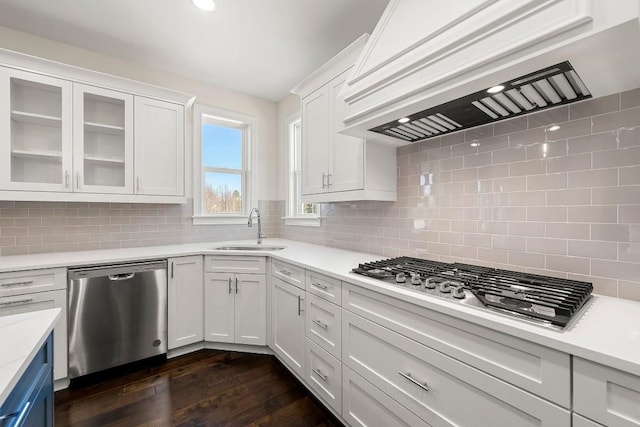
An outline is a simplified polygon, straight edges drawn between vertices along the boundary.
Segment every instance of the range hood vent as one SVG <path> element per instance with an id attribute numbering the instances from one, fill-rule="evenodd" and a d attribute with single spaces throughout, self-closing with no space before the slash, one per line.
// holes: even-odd
<path id="1" fill-rule="evenodd" d="M 416 113 L 370 129 L 373 132 L 410 142 L 415 142 L 434 137 L 542 110 L 591 98 L 591 94 L 568 61 L 566 61 L 495 86 Z"/>

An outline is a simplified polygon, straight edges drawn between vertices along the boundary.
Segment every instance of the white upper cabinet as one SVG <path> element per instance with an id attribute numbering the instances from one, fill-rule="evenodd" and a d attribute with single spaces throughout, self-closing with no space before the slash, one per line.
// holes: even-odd
<path id="1" fill-rule="evenodd" d="M 71 191 L 72 157 L 71 121 L 72 117 L 72 84 L 68 81 L 8 68 L 0 68 L 0 148 L 2 152 L 0 156 L 0 185 L 3 189 L 27 191 Z"/>
<path id="2" fill-rule="evenodd" d="M 0 110 L 0 200 L 169 203 L 185 203 L 184 175 L 185 145 L 185 107 L 194 99 L 185 94 L 166 89 L 0 49 Z"/>
<path id="3" fill-rule="evenodd" d="M 302 113 L 302 197 L 304 202 L 324 202 L 366 200 L 377 200 L 392 201 L 396 200 L 396 171 L 395 152 L 393 148 L 379 145 L 372 141 L 367 141 L 363 138 L 346 135 L 342 133 L 346 108 L 341 92 L 356 59 L 368 37 L 364 35 L 292 90 L 301 97 Z"/>
<path id="4" fill-rule="evenodd" d="M 133 190 L 133 95 L 105 89 L 74 83 L 73 88 L 74 107 L 73 136 L 74 191 L 104 193 L 124 193 L 131 194 Z"/>
<path id="5" fill-rule="evenodd" d="M 135 173 L 136 177 L 135 190 L 136 194 L 153 195 L 169 195 L 180 196 L 184 195 L 184 107 L 177 104 L 140 97 L 135 97 Z"/>
<path id="6" fill-rule="evenodd" d="M 640 51 L 635 44 L 626 41 L 640 39 L 639 3 L 635 0 L 608 2 L 585 0 L 476 0 L 443 2 L 438 0 L 391 0 L 362 52 L 342 92 L 347 105 L 346 123 L 348 133 L 359 136 L 371 135 L 367 130 L 400 118 L 566 61 L 570 62 L 593 96 L 597 97 L 635 88 L 640 84 Z"/>

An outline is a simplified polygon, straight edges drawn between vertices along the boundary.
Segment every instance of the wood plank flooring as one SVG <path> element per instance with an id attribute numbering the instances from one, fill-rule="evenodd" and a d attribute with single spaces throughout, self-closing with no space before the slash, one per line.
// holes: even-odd
<path id="1" fill-rule="evenodd" d="M 74 382 L 70 388 L 55 393 L 55 427 L 74 426 L 80 427 L 97 426 L 298 426 L 338 427 L 342 425 L 293 375 L 272 356 L 212 350 L 202 350 L 191 354 L 168 360 L 131 368 L 126 372 L 108 377 L 103 376 L 79 383 Z"/>

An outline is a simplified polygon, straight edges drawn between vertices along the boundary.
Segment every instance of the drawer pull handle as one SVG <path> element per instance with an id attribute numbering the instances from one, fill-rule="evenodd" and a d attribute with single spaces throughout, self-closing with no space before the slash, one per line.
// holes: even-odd
<path id="1" fill-rule="evenodd" d="M 298 316 L 300 316 L 302 311 L 304 311 L 302 307 L 302 303 L 303 299 L 301 296 L 298 296 Z"/>
<path id="2" fill-rule="evenodd" d="M 311 321 L 318 326 L 324 329 L 327 329 L 328 327 L 328 325 L 319 320 L 315 320 L 315 319 Z"/>
<path id="3" fill-rule="evenodd" d="M 400 371 L 399 374 L 404 378 L 423 389 L 426 391 L 430 391 L 427 383 L 425 382 L 422 383 L 415 379 L 415 377 L 414 379 L 410 373 L 406 373 L 406 374 Z"/>
<path id="4" fill-rule="evenodd" d="M 0 286 L 4 287 L 23 286 L 33 284 L 33 281 L 31 280 L 29 281 L 17 282 L 1 284 Z"/>
<path id="5" fill-rule="evenodd" d="M 232 292 L 232 280 L 230 276 L 228 279 L 228 293 L 231 294 Z"/>
<path id="6" fill-rule="evenodd" d="M 287 276 L 291 276 L 292 273 L 290 271 L 286 270 L 280 270 L 280 274 L 281 273 Z"/>
<path id="7" fill-rule="evenodd" d="M 319 369 L 313 368 L 312 369 L 313 373 L 317 375 L 319 378 L 325 382 L 329 381 L 328 380 L 328 376 L 322 373 Z"/>
<path id="8" fill-rule="evenodd" d="M 235 293 L 237 294 L 239 290 L 238 282 L 238 278 L 235 278 Z"/>
<path id="9" fill-rule="evenodd" d="M 326 291 L 328 290 L 328 286 L 320 284 L 321 283 L 312 282 L 312 286 L 322 290 Z"/>
<path id="10" fill-rule="evenodd" d="M 0 303 L 0 306 L 19 305 L 21 305 L 29 303 L 33 301 L 33 299 L 24 299 L 22 300 L 18 300 Z"/>
<path id="11" fill-rule="evenodd" d="M 27 401 L 25 405 L 20 412 L 18 419 L 16 421 L 15 425 L 18 426 L 23 425 L 23 420 L 29 413 L 29 409 L 31 405 L 31 401 Z"/>

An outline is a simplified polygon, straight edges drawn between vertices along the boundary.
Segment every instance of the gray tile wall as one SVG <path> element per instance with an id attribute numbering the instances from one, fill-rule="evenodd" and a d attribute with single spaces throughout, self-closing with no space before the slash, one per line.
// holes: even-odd
<path id="1" fill-rule="evenodd" d="M 191 200 L 186 205 L 101 203 L 0 201 L 0 256 L 53 252 L 136 247 L 185 243 L 247 239 L 255 238 L 256 228 L 249 228 L 245 225 L 192 226 L 192 205 Z M 260 201 L 258 205 L 263 219 L 263 232 L 270 237 L 278 236 L 284 202 Z"/>
<path id="2" fill-rule="evenodd" d="M 640 300 L 640 89 L 545 111 L 399 148 L 397 152 L 398 172 L 398 202 L 366 202 L 330 204 L 322 206 L 324 220 L 320 228 L 283 227 L 282 237 L 389 256 L 408 255 L 447 261 L 457 261 L 591 281 L 597 293 Z M 547 130 L 552 123 L 561 126 L 556 132 Z"/>

